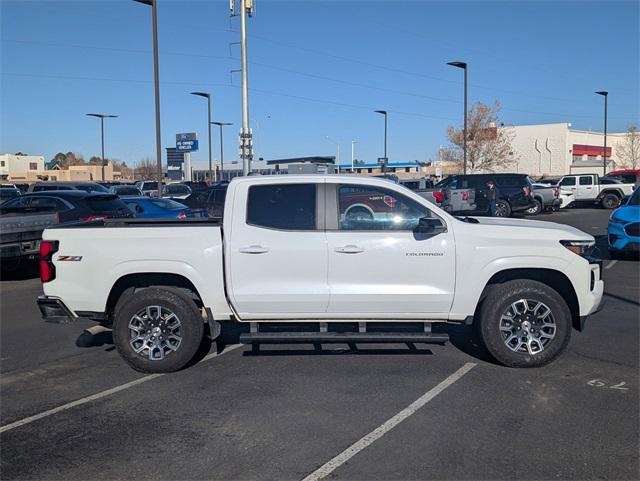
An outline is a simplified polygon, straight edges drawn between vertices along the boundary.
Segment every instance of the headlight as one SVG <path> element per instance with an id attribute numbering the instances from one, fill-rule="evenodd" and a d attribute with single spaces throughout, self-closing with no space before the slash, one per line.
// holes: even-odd
<path id="1" fill-rule="evenodd" d="M 560 243 L 566 248 L 572 252 L 583 257 L 589 256 L 593 252 L 595 245 L 595 241 L 571 240 L 561 240 Z"/>

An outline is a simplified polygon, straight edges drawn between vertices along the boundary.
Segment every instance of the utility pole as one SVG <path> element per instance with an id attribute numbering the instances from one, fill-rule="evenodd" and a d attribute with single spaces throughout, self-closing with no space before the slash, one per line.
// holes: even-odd
<path id="1" fill-rule="evenodd" d="M 252 17 L 254 10 L 254 0 L 240 0 L 240 10 L 239 14 L 235 14 L 235 0 L 230 0 L 230 4 L 231 16 L 239 15 L 241 22 L 241 59 L 242 101 L 242 126 L 240 132 L 240 149 L 243 166 L 243 175 L 246 176 L 251 172 L 251 162 L 253 157 L 252 146 L 252 133 L 249 124 L 248 87 L 247 54 L 246 16 Z"/>

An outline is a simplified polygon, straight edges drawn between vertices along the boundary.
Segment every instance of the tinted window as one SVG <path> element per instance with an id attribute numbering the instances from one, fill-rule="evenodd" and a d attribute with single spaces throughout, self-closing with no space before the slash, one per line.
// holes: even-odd
<path id="1" fill-rule="evenodd" d="M 79 184 L 75 186 L 75 189 L 80 190 L 87 192 L 101 192 L 105 193 L 109 192 L 107 188 L 99 184 Z M 74 188 L 70 186 L 69 188 Z"/>
<path id="2" fill-rule="evenodd" d="M 174 194 L 189 194 L 191 191 L 188 186 L 178 184 L 174 184 L 172 185 L 168 185 L 165 189 L 167 193 Z"/>
<path id="3" fill-rule="evenodd" d="M 36 207 L 45 208 L 53 210 L 61 210 L 66 209 L 65 204 L 60 200 L 53 197 L 29 197 L 27 200 L 29 207 Z"/>
<path id="4" fill-rule="evenodd" d="M 593 181 L 592 177 L 590 176 L 581 176 L 579 179 L 579 184 L 582 185 L 592 185 Z"/>
<path id="5" fill-rule="evenodd" d="M 411 199 L 391 190 L 364 186 L 341 186 L 338 193 L 339 217 L 339 225 L 341 230 L 413 230 L 417 225 L 420 218 L 429 216 L 429 210 L 425 207 Z"/>
<path id="6" fill-rule="evenodd" d="M 512 175 L 506 175 L 502 176 L 496 176 L 494 180 L 496 184 L 500 187 L 523 187 L 526 183 L 524 177 L 520 176 Z"/>
<path id="7" fill-rule="evenodd" d="M 20 192 L 16 189 L 0 189 L 0 200 L 5 200 L 14 198 L 20 195 Z"/>
<path id="8" fill-rule="evenodd" d="M 457 177 L 453 176 L 442 180 L 435 185 L 435 187 L 442 188 L 449 188 L 456 189 L 457 187 Z"/>
<path id="9" fill-rule="evenodd" d="M 113 188 L 114 192 L 119 195 L 140 195 L 140 192 L 137 188 L 129 186 L 119 186 Z"/>
<path id="10" fill-rule="evenodd" d="M 102 196 L 90 197 L 86 199 L 86 201 L 90 209 L 95 212 L 112 212 L 127 208 L 126 204 L 116 196 Z"/>
<path id="11" fill-rule="evenodd" d="M 33 191 L 33 192 L 46 191 L 52 191 L 59 190 L 58 186 L 54 185 L 37 185 L 39 186 L 34 186 Z"/>
<path id="12" fill-rule="evenodd" d="M 247 215 L 247 224 L 277 229 L 298 230 L 316 230 L 316 184 L 281 184 L 279 185 L 256 185 L 249 188 Z"/>
<path id="13" fill-rule="evenodd" d="M 561 182 L 560 185 L 565 186 L 571 186 L 576 185 L 576 181 L 575 177 L 566 177 L 568 178 L 564 178 Z"/>
<path id="14" fill-rule="evenodd" d="M 225 188 L 223 189 L 217 189 L 213 191 L 212 199 L 214 203 L 219 204 L 224 204 L 225 199 L 226 197 L 227 189 Z"/>
<path id="15" fill-rule="evenodd" d="M 640 188 L 637 188 L 632 195 L 629 200 L 627 204 L 628 205 L 632 206 L 636 206 L 640 205 Z"/>
<path id="16" fill-rule="evenodd" d="M 156 199 L 149 201 L 154 205 L 162 209 L 175 210 L 182 209 L 186 208 L 186 206 L 170 199 Z"/>

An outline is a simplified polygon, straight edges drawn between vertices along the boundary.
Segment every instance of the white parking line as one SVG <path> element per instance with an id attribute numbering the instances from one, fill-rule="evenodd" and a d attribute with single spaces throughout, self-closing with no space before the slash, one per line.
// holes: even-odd
<path id="1" fill-rule="evenodd" d="M 166 374 L 152 374 L 124 384 L 63 405 L 11 423 L 0 427 L 0 433 L 2 433 L 52 415 L 87 403 L 116 393 L 146 382 L 165 375 Z M 242 346 L 239 344 L 227 346 L 221 354 L 212 353 L 204 357 L 200 362 L 204 362 L 227 353 Z"/>
<path id="2" fill-rule="evenodd" d="M 443 391 L 461 378 L 473 368 L 477 365 L 474 363 L 467 363 L 404 409 L 371 432 L 366 435 L 312 473 L 303 479 L 303 481 L 317 481 L 325 477 L 361 451 L 379 439 L 385 434 L 416 412 Z"/>
<path id="3" fill-rule="evenodd" d="M 609 269 L 615 265 L 618 261 L 617 260 L 613 260 L 607 264 L 604 268 L 605 269 Z"/>

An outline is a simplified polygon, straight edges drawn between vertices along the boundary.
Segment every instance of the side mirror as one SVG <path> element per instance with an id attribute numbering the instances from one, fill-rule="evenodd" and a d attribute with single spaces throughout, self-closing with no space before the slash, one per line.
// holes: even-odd
<path id="1" fill-rule="evenodd" d="M 446 224 L 445 226 L 439 218 L 424 217 L 420 218 L 417 226 L 415 227 L 414 232 L 423 234 L 436 235 L 443 233 L 447 231 Z"/>

